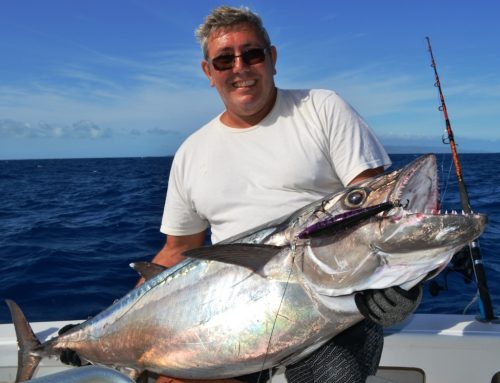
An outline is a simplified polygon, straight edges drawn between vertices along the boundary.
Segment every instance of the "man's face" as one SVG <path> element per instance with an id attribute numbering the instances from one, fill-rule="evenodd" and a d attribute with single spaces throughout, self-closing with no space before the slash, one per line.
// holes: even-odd
<path id="1" fill-rule="evenodd" d="M 230 54 L 238 56 L 252 48 L 266 48 L 265 42 L 251 25 L 241 24 L 228 29 L 221 29 L 212 33 L 208 40 L 208 61 L 202 61 L 202 68 L 210 81 L 211 85 L 216 87 L 226 107 L 226 111 L 222 116 L 222 122 L 233 127 L 246 127 L 254 125 L 261 121 L 271 110 L 275 102 L 276 92 L 273 77 L 275 73 L 276 51 L 274 47 L 267 49 L 265 61 L 252 65 L 246 64 L 241 57 L 236 58 L 232 68 L 219 72 L 210 61 L 218 56 Z"/>

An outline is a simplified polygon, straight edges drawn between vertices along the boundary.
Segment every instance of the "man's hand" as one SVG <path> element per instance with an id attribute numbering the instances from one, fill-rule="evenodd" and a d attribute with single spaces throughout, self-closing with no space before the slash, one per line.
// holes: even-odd
<path id="1" fill-rule="evenodd" d="M 67 349 L 63 349 L 60 355 L 60 361 L 65 364 L 74 366 L 78 367 L 82 366 L 82 362 L 80 358 L 76 352 L 70 349 L 66 348 Z M 58 335 L 61 335 L 68 331 L 72 328 L 78 325 L 74 324 L 69 324 L 64 326 L 58 331 Z"/>
<path id="2" fill-rule="evenodd" d="M 74 366 L 78 367 L 82 366 L 82 362 L 80 358 L 76 352 L 70 349 L 65 348 L 67 349 L 63 349 L 60 355 L 60 361 L 65 364 Z"/>
<path id="3" fill-rule="evenodd" d="M 369 290 L 355 295 L 355 302 L 358 309 L 364 317 L 372 321 L 385 327 L 388 327 L 402 321 L 414 311 L 418 306 L 422 297 L 422 285 L 419 284 L 407 291 L 397 286 L 378 290 Z"/>

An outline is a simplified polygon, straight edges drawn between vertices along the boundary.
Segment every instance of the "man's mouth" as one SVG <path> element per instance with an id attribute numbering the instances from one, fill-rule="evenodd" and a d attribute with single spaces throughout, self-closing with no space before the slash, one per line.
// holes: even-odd
<path id="1" fill-rule="evenodd" d="M 256 84 L 256 80 L 245 80 L 243 81 L 238 81 L 233 83 L 233 86 L 236 88 L 241 88 L 250 87 Z"/>

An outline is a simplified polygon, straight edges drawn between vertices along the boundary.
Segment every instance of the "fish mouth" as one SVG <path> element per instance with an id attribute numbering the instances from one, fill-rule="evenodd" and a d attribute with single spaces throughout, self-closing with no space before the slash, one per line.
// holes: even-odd
<path id="1" fill-rule="evenodd" d="M 409 252 L 421 246 L 420 241 L 425 241 L 428 248 L 450 248 L 454 246 L 463 245 L 479 236 L 484 230 L 487 220 L 486 216 L 479 214 L 460 214 L 455 211 L 449 213 L 442 214 L 440 210 L 437 164 L 435 155 L 428 154 L 418 158 L 398 171 L 393 189 L 387 198 L 394 203 L 395 208 L 383 213 L 382 234 L 381 240 L 375 246 L 381 250 L 389 252 Z M 400 239 L 395 241 L 395 236 Z"/>
<path id="2" fill-rule="evenodd" d="M 438 182 L 437 163 L 435 155 L 430 154 L 420 157 L 400 170 L 395 186 L 389 197 L 391 201 L 397 201 L 404 206 L 404 209 L 413 212 L 418 212 L 426 214 L 438 214 L 440 204 Z"/>

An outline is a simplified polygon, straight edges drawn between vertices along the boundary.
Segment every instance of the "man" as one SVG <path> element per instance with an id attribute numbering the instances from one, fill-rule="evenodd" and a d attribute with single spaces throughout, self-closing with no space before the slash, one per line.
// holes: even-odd
<path id="1" fill-rule="evenodd" d="M 161 229 L 167 236 L 165 245 L 153 259 L 155 263 L 171 266 L 182 260 L 181 252 L 203 245 L 206 231 L 209 227 L 214 243 L 293 211 L 328 194 L 364 179 L 381 173 L 390 163 L 388 156 L 370 129 L 357 113 L 334 92 L 317 90 L 294 91 L 277 89 L 274 82 L 277 53 L 259 17 L 246 8 L 219 7 L 213 10 L 196 32 L 205 56 L 201 66 L 211 85 L 216 88 L 225 106 L 224 112 L 197 131 L 185 141 L 176 154 L 172 166 Z M 376 291 L 358 296 L 356 300 L 360 310 L 368 319 L 342 333 L 303 361 L 287 368 L 286 375 L 290 382 L 364 382 L 367 376 L 375 373 L 381 354 L 383 338 L 380 324 L 387 325 L 402 319 L 413 311 L 419 302 L 421 291 L 419 287 L 410 292 L 394 289 Z M 239 381 L 257 381 L 258 375 L 235 378 Z M 160 377 L 159 382 L 176 382 L 180 380 Z"/>
<path id="2" fill-rule="evenodd" d="M 189 137 L 177 151 L 171 169 L 161 231 L 167 234 L 166 243 L 152 261 L 168 267 L 182 261 L 182 252 L 203 245 L 206 231 L 210 228 L 213 243 L 294 211 L 333 192 L 382 172 L 391 162 L 374 134 L 359 115 L 334 92 L 321 90 L 284 90 L 276 88 L 274 80 L 277 51 L 272 45 L 259 17 L 246 8 L 219 7 L 214 10 L 196 32 L 205 56 L 201 66 L 211 85 L 216 88 L 225 106 L 225 111 Z M 355 297 L 358 308 L 367 319 L 341 333 L 304 359 L 285 369 L 289 383 L 362 383 L 377 370 L 383 343 L 382 326 L 390 325 L 403 319 L 417 307 L 421 296 L 421 287 L 417 286 L 408 292 L 398 288 L 369 291 Z M 258 373 L 220 382 L 251 382 L 264 381 L 268 374 Z M 76 364 L 82 363 L 72 350 L 65 350 L 61 356 L 63 363 Z M 184 382 L 177 379 L 161 377 L 156 382 Z"/>

